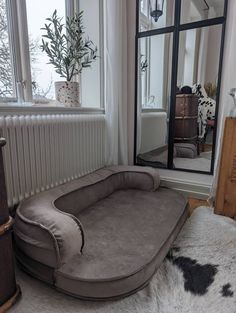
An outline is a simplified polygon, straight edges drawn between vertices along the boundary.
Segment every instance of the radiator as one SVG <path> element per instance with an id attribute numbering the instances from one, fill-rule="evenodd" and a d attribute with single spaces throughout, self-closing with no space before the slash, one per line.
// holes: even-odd
<path id="1" fill-rule="evenodd" d="M 11 208 L 20 201 L 31 196 L 87 174 L 104 166 L 106 157 L 105 154 L 105 119 L 104 115 L 67 115 L 54 115 L 4 116 L 0 117 L 0 135 L 7 139 L 7 144 L 3 150 L 4 163 L 8 196 L 8 204 Z"/>

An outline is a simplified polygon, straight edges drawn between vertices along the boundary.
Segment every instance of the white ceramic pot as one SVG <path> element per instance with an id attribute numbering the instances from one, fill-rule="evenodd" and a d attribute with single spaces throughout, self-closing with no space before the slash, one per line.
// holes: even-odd
<path id="1" fill-rule="evenodd" d="M 58 81 L 59 82 L 55 82 L 55 90 L 56 100 L 62 104 L 67 107 L 80 107 L 80 103 L 79 98 L 80 94 L 79 93 L 79 84 L 78 82 Z"/>

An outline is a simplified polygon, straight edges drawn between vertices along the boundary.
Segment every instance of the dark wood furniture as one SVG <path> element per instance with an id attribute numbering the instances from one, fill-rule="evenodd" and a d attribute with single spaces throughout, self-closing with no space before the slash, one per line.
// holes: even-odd
<path id="1" fill-rule="evenodd" d="M 180 142 L 191 143 L 197 146 L 198 138 L 198 98 L 196 95 L 188 94 L 177 94 L 176 97 L 175 123 L 175 127 L 174 142 Z"/>
<path id="2" fill-rule="evenodd" d="M 16 284 L 15 276 L 14 259 L 12 245 L 12 231 L 13 219 L 9 216 L 9 212 L 7 202 L 7 198 L 5 182 L 4 170 L 3 163 L 2 148 L 6 143 L 4 139 L 0 137 L 0 313 L 4 312 L 12 306 L 20 295 L 20 288 Z"/>
<path id="3" fill-rule="evenodd" d="M 218 181 L 215 210 L 216 214 L 224 215 L 236 219 L 236 117 L 228 117 L 226 118 L 224 134 L 222 150 L 221 155 L 220 169 Z"/>

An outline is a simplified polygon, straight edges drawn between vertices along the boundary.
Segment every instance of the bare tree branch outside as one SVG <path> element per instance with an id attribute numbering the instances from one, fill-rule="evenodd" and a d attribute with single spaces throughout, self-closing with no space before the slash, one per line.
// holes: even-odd
<path id="1" fill-rule="evenodd" d="M 5 0 L 0 0 L 0 97 L 6 98 L 14 96 L 14 84 L 13 71 L 11 61 L 11 54 L 8 33 L 6 6 Z M 39 100 L 43 100 L 47 99 L 47 95 L 49 94 L 52 87 L 52 80 L 48 85 L 48 86 L 45 90 L 39 87 L 37 80 L 37 73 L 41 70 L 37 68 L 37 58 L 40 53 L 42 53 L 40 49 L 39 40 L 29 37 L 29 48 L 32 68 L 32 87 L 34 98 Z"/>

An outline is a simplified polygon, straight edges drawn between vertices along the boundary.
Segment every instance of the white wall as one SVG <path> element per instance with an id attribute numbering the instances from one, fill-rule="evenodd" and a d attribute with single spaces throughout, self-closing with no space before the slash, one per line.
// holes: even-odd
<path id="1" fill-rule="evenodd" d="M 207 52 L 207 59 L 206 66 L 207 64 L 205 78 L 206 83 L 208 82 L 215 83 L 217 82 L 219 66 L 220 49 L 221 45 L 221 38 L 222 26 L 220 25 L 216 25 L 218 26 L 209 27 L 208 43 Z"/>
<path id="2" fill-rule="evenodd" d="M 191 29 L 193 30 L 188 30 L 186 33 L 186 51 L 184 65 L 184 70 L 183 85 L 194 86 L 192 85 L 197 82 L 194 81 L 195 61 L 196 62 L 195 58 L 196 40 L 196 29 Z"/>

